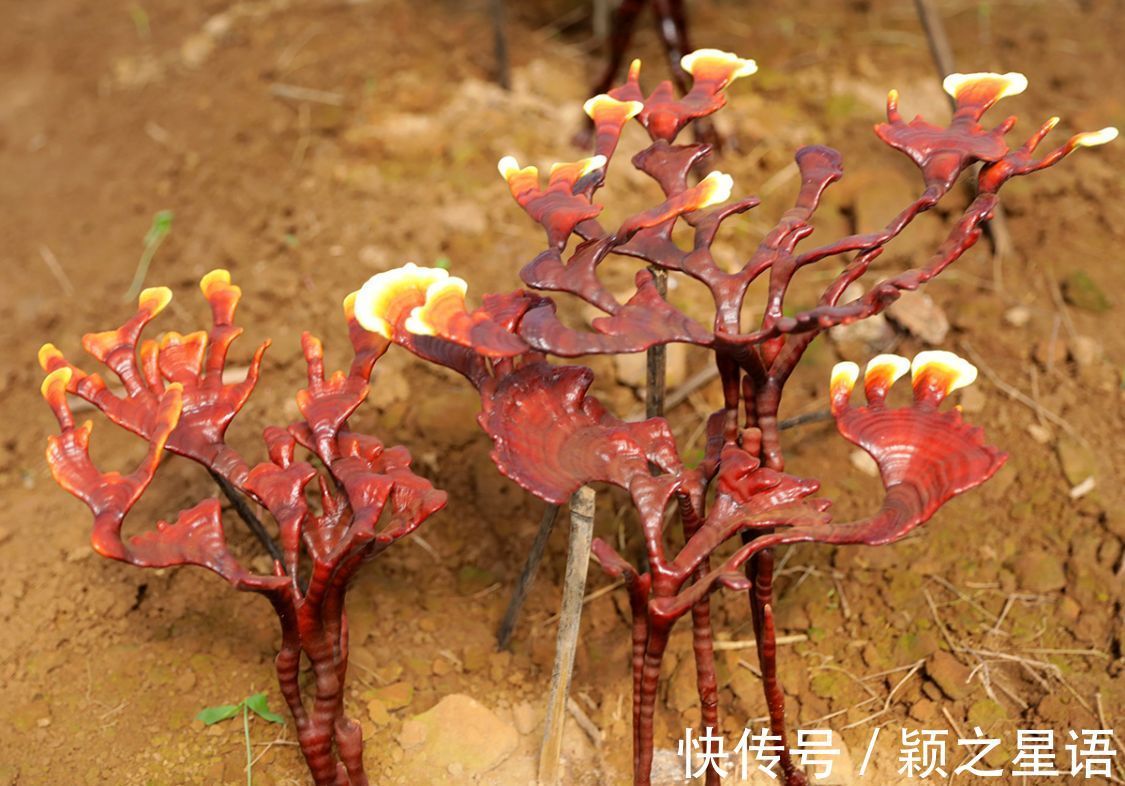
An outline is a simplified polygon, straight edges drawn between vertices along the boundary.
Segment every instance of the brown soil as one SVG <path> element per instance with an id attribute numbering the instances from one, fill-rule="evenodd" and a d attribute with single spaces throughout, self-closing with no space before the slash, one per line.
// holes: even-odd
<path id="1" fill-rule="evenodd" d="M 281 705 L 270 665 L 278 633 L 268 605 L 198 571 L 141 571 L 94 557 L 87 545 L 88 512 L 51 482 L 41 452 L 54 423 L 39 399 L 35 349 L 49 339 L 77 359 L 80 333 L 117 324 L 152 214 L 171 208 L 175 224 L 147 279 L 177 292 L 163 326 L 192 330 L 204 315 L 194 282 L 211 267 L 227 266 L 244 289 L 242 352 L 267 335 L 274 338 L 260 387 L 234 433 L 248 447 L 265 423 L 290 419 L 303 371 L 297 343 L 303 327 L 325 338 L 331 358 L 343 358 L 339 300 L 373 273 L 409 260 L 427 265 L 443 257 L 479 291 L 508 288 L 541 241 L 496 177 L 494 162 L 507 152 L 538 164 L 568 158 L 588 75 L 598 68 L 583 31 L 559 33 L 553 21 L 579 3 L 521 3 L 510 19 L 516 89 L 509 96 L 493 86 L 486 3 L 314 0 L 8 3 L 0 44 L 0 251 L 9 272 L 0 307 L 1 494 L 7 514 L 0 526 L 0 689 L 0 784 L 218 784 L 244 781 L 242 727 L 235 720 L 206 729 L 193 717 L 202 708 L 265 690 Z M 1116 252 L 1125 236 L 1121 143 L 1007 188 L 1005 203 L 1016 248 L 997 278 L 984 242 L 929 291 L 954 325 L 946 346 L 974 351 L 993 373 L 963 405 L 1013 457 L 997 480 L 945 509 L 910 541 L 880 550 L 799 548 L 784 554 L 778 611 L 783 634 L 808 636 L 781 652 L 792 726 L 836 728 L 858 763 L 874 726 L 886 726 L 875 759 L 879 783 L 894 782 L 899 728 L 985 729 L 1013 755 L 1015 729 L 1123 728 L 1122 631 L 1122 391 L 1125 333 L 1116 329 L 1125 277 Z M 430 549 L 405 541 L 368 568 L 350 596 L 354 664 L 349 702 L 366 727 L 372 782 L 403 782 L 411 761 L 400 743 L 403 722 L 453 693 L 470 694 L 524 732 L 517 752 L 482 782 L 528 783 L 550 663 L 567 533 L 558 528 L 510 655 L 493 652 L 493 635 L 542 507 L 495 473 L 463 388 L 393 350 L 382 363 L 361 426 L 412 448 L 422 470 L 452 494 L 450 506 L 420 531 Z M 945 111 L 910 3 L 694 3 L 695 41 L 756 57 L 763 72 L 735 87 L 723 127 L 740 146 L 721 163 L 743 189 L 768 198 L 723 250 L 743 253 L 796 188 L 782 173 L 798 144 L 826 141 L 842 149 L 849 173 L 818 218 L 824 233 L 881 225 L 916 189 L 908 164 L 869 134 L 888 86 L 900 88 L 906 113 Z M 1032 88 L 1005 107 L 1032 123 L 1058 113 L 1065 131 L 1125 124 L 1120 49 L 1125 20 L 1115 2 L 949 4 L 943 11 L 963 70 L 1025 70 Z M 627 783 L 629 689 L 625 598 L 618 590 L 588 604 L 574 693 L 606 741 L 596 747 L 577 729 L 569 739 L 570 783 Z M 791 470 L 822 479 L 844 516 L 874 506 L 873 487 L 828 425 L 790 433 Z M 657 740 L 666 749 L 696 720 L 686 626 L 673 644 Z M 748 650 L 729 650 L 722 661 L 728 739 L 764 714 Z M 254 723 L 256 785 L 308 782 L 290 730 Z M 133 522 L 152 521 L 214 491 L 198 468 L 172 461 Z M 824 342 L 790 388 L 789 414 L 821 407 L 829 365 L 856 347 Z M 1079 269 L 1110 299 L 1109 311 L 1094 312 L 1063 301 L 1059 283 Z M 98 422 L 95 457 L 123 468 L 139 456 L 137 442 Z M 744 597 L 717 597 L 716 629 L 735 641 L 750 636 Z M 889 268 L 921 258 L 951 214 L 906 237 L 883 262 Z M 342 94 L 343 106 L 298 102 L 270 94 L 275 82 Z M 671 417 L 686 441 L 717 394 L 705 389 Z M 413 689 L 406 705 L 380 718 L 380 690 L 403 681 Z M 655 38 L 646 28 L 636 44 L 652 78 L 665 75 Z M 602 494 L 598 529 L 613 534 L 624 500 Z M 637 406 L 631 389 L 602 385 L 609 400 L 627 412 Z M 1093 472 L 1098 487 L 1075 501 L 1067 491 Z M 413 777 L 409 782 L 464 782 L 453 771 Z M 997 380 L 1033 399 L 1039 411 L 1007 396 Z M 621 187 L 608 193 L 630 208 L 644 203 Z M 254 543 L 232 523 L 235 546 L 250 554 Z M 869 677 L 925 660 L 925 669 Z M 898 350 L 909 355 L 920 345 L 903 336 Z M 44 260 L 56 259 L 69 292 Z M 591 589 L 609 582 L 592 570 Z"/>

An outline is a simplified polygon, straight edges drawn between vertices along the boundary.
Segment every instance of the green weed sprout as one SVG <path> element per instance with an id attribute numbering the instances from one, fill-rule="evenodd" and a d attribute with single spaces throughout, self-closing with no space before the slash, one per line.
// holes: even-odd
<path id="1" fill-rule="evenodd" d="M 267 695 L 264 691 L 250 695 L 237 704 L 218 705 L 206 708 L 199 712 L 195 718 L 209 726 L 237 716 L 241 712 L 243 720 L 247 762 L 246 766 L 247 786 L 252 786 L 252 751 L 249 730 L 249 717 L 251 712 L 271 723 L 285 724 L 284 718 L 269 709 Z"/>

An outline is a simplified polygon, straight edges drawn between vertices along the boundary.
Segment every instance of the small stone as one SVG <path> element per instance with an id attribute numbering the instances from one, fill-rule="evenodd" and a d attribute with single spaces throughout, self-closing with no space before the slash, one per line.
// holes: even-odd
<path id="1" fill-rule="evenodd" d="M 1007 713 L 1003 706 L 990 699 L 982 699 L 972 704 L 969 709 L 967 718 L 969 727 L 979 727 L 986 732 L 990 731 L 997 725 L 1007 719 Z"/>
<path id="2" fill-rule="evenodd" d="M 436 213 L 447 229 L 453 232 L 461 232 L 471 235 L 479 235 L 484 233 L 488 227 L 487 217 L 484 210 L 477 202 L 470 200 L 465 200 L 442 206 Z"/>
<path id="3" fill-rule="evenodd" d="M 1046 338 L 1036 343 L 1033 356 L 1037 364 L 1045 368 L 1049 368 L 1059 366 L 1065 363 L 1068 353 L 1066 342 L 1057 336 L 1053 338 Z"/>
<path id="4" fill-rule="evenodd" d="M 885 314 L 881 313 L 846 325 L 836 325 L 829 329 L 829 337 L 835 345 L 838 353 L 843 359 L 862 363 L 873 353 L 882 352 L 894 342 L 896 335 Z M 857 282 L 853 282 L 845 290 L 839 302 L 848 302 L 865 294 L 863 286 Z"/>
<path id="5" fill-rule="evenodd" d="M 1056 446 L 1056 451 L 1064 476 L 1071 487 L 1077 486 L 1089 478 L 1095 476 L 1096 460 L 1092 451 L 1068 435 L 1062 435 Z"/>
<path id="6" fill-rule="evenodd" d="M 988 500 L 994 502 L 1008 499 L 1008 493 L 1017 477 L 1017 470 L 1012 462 L 1007 462 L 984 487 L 984 492 Z M 995 553 L 985 555 L 987 559 L 991 560 L 995 558 Z"/>
<path id="7" fill-rule="evenodd" d="M 920 722 L 925 723 L 933 720 L 937 717 L 939 712 L 937 703 L 928 698 L 921 698 L 912 705 L 909 711 L 910 717 Z"/>
<path id="8" fill-rule="evenodd" d="M 1070 354 L 1079 368 L 1088 368 L 1093 367 L 1100 363 L 1104 356 L 1104 347 L 1097 339 L 1087 336 L 1075 336 L 1070 343 Z"/>
<path id="9" fill-rule="evenodd" d="M 964 412 L 970 414 L 977 414 L 984 410 L 987 402 L 987 396 L 978 385 L 971 385 L 961 390 L 959 402 Z"/>
<path id="10" fill-rule="evenodd" d="M 534 707 L 527 701 L 517 703 L 513 708 L 513 717 L 516 728 L 519 733 L 523 735 L 529 735 L 534 731 L 538 724 L 537 714 Z"/>
<path id="11" fill-rule="evenodd" d="M 198 68 L 210 57 L 215 47 L 215 39 L 205 32 L 190 35 L 181 45 L 180 54 L 183 64 L 189 68 Z"/>
<path id="12" fill-rule="evenodd" d="M 406 759 L 421 772 L 430 773 L 436 770 L 450 772 L 450 766 L 458 768 L 465 776 L 463 781 L 492 770 L 512 754 L 518 746 L 519 734 L 513 726 L 504 722 L 493 712 L 472 698 L 462 694 L 453 694 L 445 697 L 431 709 L 405 722 L 398 741 L 407 749 Z"/>
<path id="13" fill-rule="evenodd" d="M 940 650 L 940 644 L 936 635 L 932 631 L 927 630 L 917 633 L 910 632 L 902 635 L 895 643 L 895 654 L 905 661 L 915 661 L 929 657 Z"/>
<path id="14" fill-rule="evenodd" d="M 385 726 L 389 724 L 391 720 L 386 704 L 381 700 L 376 698 L 369 701 L 367 705 L 368 714 L 372 722 L 377 726 Z"/>
<path id="15" fill-rule="evenodd" d="M 667 705 L 678 712 L 682 713 L 689 709 L 699 706 L 699 699 L 694 662 L 690 657 L 681 659 L 668 685 Z"/>
<path id="16" fill-rule="evenodd" d="M 413 684 L 403 681 L 383 687 L 378 688 L 373 691 L 373 698 L 382 702 L 387 710 L 394 710 L 408 706 L 413 699 Z"/>
<path id="17" fill-rule="evenodd" d="M 1048 593 L 1061 590 L 1066 587 L 1066 577 L 1059 556 L 1037 549 L 1023 551 L 1013 561 L 1011 565 L 1019 587 L 1026 591 L 1034 593 Z"/>
<path id="18" fill-rule="evenodd" d="M 476 646 L 471 646 L 465 648 L 461 659 L 465 672 L 475 672 L 481 670 L 489 664 L 489 658 L 490 652 L 486 647 Z"/>
<path id="19" fill-rule="evenodd" d="M 488 655 L 489 675 L 492 680 L 498 682 L 506 678 L 506 677 L 512 669 L 512 653 L 506 650 L 505 651 L 493 652 Z"/>
<path id="20" fill-rule="evenodd" d="M 1038 444 L 1047 444 L 1053 439 L 1053 432 L 1047 427 L 1037 423 L 1030 423 L 1027 428 L 1028 433 Z"/>
<path id="21" fill-rule="evenodd" d="M 944 341 L 950 331 L 950 323 L 943 310 L 928 294 L 918 291 L 904 291 L 898 300 L 889 306 L 886 313 L 889 318 L 912 335 L 929 345 L 937 345 Z"/>
<path id="22" fill-rule="evenodd" d="M 852 466 L 864 474 L 873 477 L 879 477 L 879 468 L 874 458 L 864 450 L 860 449 L 855 449 L 849 453 L 849 460 Z"/>
<path id="23" fill-rule="evenodd" d="M 438 629 L 438 621 L 431 617 L 424 617 L 418 621 L 418 628 L 427 632 L 436 632 Z"/>
<path id="24" fill-rule="evenodd" d="M 1077 601 L 1068 595 L 1064 595 L 1060 599 L 1057 605 L 1057 613 L 1065 620 L 1072 623 L 1077 621 L 1081 613 L 1081 607 Z"/>
<path id="25" fill-rule="evenodd" d="M 398 740 L 399 743 L 404 749 L 409 750 L 417 747 L 425 743 L 429 734 L 429 728 L 425 724 L 413 719 L 408 719 L 403 724 Z"/>
<path id="26" fill-rule="evenodd" d="M 374 672 L 378 681 L 382 684 L 387 684 L 398 681 L 399 677 L 401 677 L 404 671 L 403 665 L 399 663 L 390 663 L 383 666 L 374 668 Z"/>
<path id="27" fill-rule="evenodd" d="M 822 698 L 833 700 L 840 699 L 847 687 L 845 683 L 846 677 L 839 672 L 831 671 L 823 671 L 813 676 L 809 683 L 809 688 L 816 695 Z"/>
<path id="28" fill-rule="evenodd" d="M 194 670 L 185 667 L 175 679 L 173 684 L 179 694 L 187 694 L 195 687 L 197 680 L 197 676 Z"/>
<path id="29" fill-rule="evenodd" d="M 885 350 L 893 342 L 895 335 L 894 330 L 888 323 L 884 314 L 877 314 L 869 318 L 846 325 L 837 325 L 829 329 L 829 335 L 843 357 L 858 362 L 870 356 L 871 353 Z"/>
<path id="30" fill-rule="evenodd" d="M 1069 696 L 1060 691 L 1046 694 L 1036 707 L 1036 713 L 1038 717 L 1052 725 L 1065 728 L 1091 728 L 1083 724 L 1094 721 L 1093 717 L 1075 702 L 1071 701 Z"/>
<path id="31" fill-rule="evenodd" d="M 1092 278 L 1085 271 L 1077 270 L 1067 275 L 1062 284 L 1062 289 L 1065 300 L 1074 307 L 1097 313 L 1101 313 L 1109 310 L 1111 305 L 1106 295 Z"/>
<path id="32" fill-rule="evenodd" d="M 732 671 L 729 686 L 734 694 L 738 707 L 742 710 L 744 717 L 754 717 L 757 712 L 764 710 L 764 699 L 760 680 L 747 669 L 737 665 Z"/>
<path id="33" fill-rule="evenodd" d="M 969 695 L 972 689 L 969 680 L 970 670 L 949 653 L 943 650 L 939 650 L 931 655 L 927 660 L 925 668 L 928 676 L 941 690 L 949 699 L 958 700 Z"/>
<path id="34" fill-rule="evenodd" d="M 1021 305 L 1010 307 L 1004 314 L 1004 319 L 1006 323 L 1014 327 L 1024 327 L 1031 321 L 1031 312 L 1028 307 Z"/>
<path id="35" fill-rule="evenodd" d="M 210 17 L 204 24 L 204 32 L 216 39 L 223 37 L 229 33 L 233 25 L 232 15 L 228 12 L 220 12 Z"/>
<path id="36" fill-rule="evenodd" d="M 1125 508 L 1119 507 L 1112 507 L 1105 512 L 1105 526 L 1109 532 L 1119 538 L 1125 540 Z"/>

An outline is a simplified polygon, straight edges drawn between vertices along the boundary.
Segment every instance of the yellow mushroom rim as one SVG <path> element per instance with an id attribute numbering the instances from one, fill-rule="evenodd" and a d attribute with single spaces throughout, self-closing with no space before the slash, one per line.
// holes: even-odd
<path id="1" fill-rule="evenodd" d="M 943 382 L 946 395 L 971 384 L 976 380 L 978 373 L 977 368 L 968 361 L 951 352 L 942 350 L 930 350 L 921 352 L 915 356 L 911 366 L 912 382 L 916 384 L 920 378 L 929 375 L 935 375 Z"/>
<path id="2" fill-rule="evenodd" d="M 52 343 L 45 343 L 40 348 L 37 354 L 38 363 L 43 370 L 50 372 L 53 362 L 66 362 L 64 356 L 58 348 Z"/>
<path id="3" fill-rule="evenodd" d="M 62 366 L 48 373 L 41 384 L 41 393 L 44 398 L 50 401 L 64 395 L 69 384 L 72 378 L 72 372 L 71 368 L 67 366 Z M 48 346 L 52 345 L 45 345 L 44 349 Z"/>
<path id="4" fill-rule="evenodd" d="M 521 168 L 516 158 L 509 155 L 501 158 L 497 165 L 498 170 L 503 178 L 509 182 L 515 177 L 522 175 L 533 175 L 538 178 L 538 168 L 533 165 L 527 167 Z"/>
<path id="5" fill-rule="evenodd" d="M 830 381 L 830 390 L 834 399 L 837 392 L 845 390 L 849 392 L 854 386 L 859 376 L 859 368 L 856 363 L 849 361 L 845 361 L 835 364 L 831 372 Z"/>
<path id="6" fill-rule="evenodd" d="M 414 308 L 403 325 L 404 329 L 413 334 L 433 336 L 439 335 L 441 325 L 446 323 L 451 315 L 466 312 L 464 299 L 467 292 L 467 282 L 460 278 L 451 276 L 428 285 L 425 294 L 425 300 L 423 304 Z"/>
<path id="7" fill-rule="evenodd" d="M 208 334 L 204 331 L 198 331 L 187 334 L 182 334 L 175 331 L 167 331 L 160 336 L 159 342 L 158 346 L 162 349 L 169 347 L 198 342 L 206 342 Z"/>
<path id="8" fill-rule="evenodd" d="M 514 156 L 504 156 L 498 163 L 497 168 L 501 175 L 507 182 L 512 195 L 517 198 L 522 194 L 539 187 L 539 175 L 538 168 L 533 165 L 521 168 Z"/>
<path id="9" fill-rule="evenodd" d="M 908 358 L 893 354 L 880 354 L 870 360 L 867 364 L 864 377 L 865 385 L 881 384 L 887 389 L 911 370 L 911 362 Z"/>
<path id="10" fill-rule="evenodd" d="M 573 183 L 594 171 L 604 168 L 607 163 L 607 158 L 603 155 L 596 155 L 573 162 L 560 162 L 552 164 L 549 173 L 549 182 L 553 184 L 557 182 L 566 182 Z"/>
<path id="11" fill-rule="evenodd" d="M 215 294 L 220 291 L 233 289 L 238 290 L 238 287 L 232 286 L 230 272 L 225 269 L 219 268 L 209 272 L 202 277 L 199 284 L 201 290 L 205 298 L 209 299 Z"/>
<path id="12" fill-rule="evenodd" d="M 154 317 L 163 311 L 170 302 L 172 298 L 172 291 L 167 287 L 153 287 L 142 290 L 138 297 L 138 306 L 143 310 L 147 311 Z"/>
<path id="13" fill-rule="evenodd" d="M 1102 145 L 1110 142 L 1118 138 L 1119 132 L 1116 127 L 1106 127 L 1097 131 L 1080 133 L 1072 139 L 1072 144 L 1081 147 L 1090 147 Z"/>
<path id="14" fill-rule="evenodd" d="M 583 105 L 584 112 L 596 122 L 600 119 L 615 119 L 619 122 L 623 123 L 639 114 L 644 109 L 644 104 L 639 101 L 622 101 L 605 94 L 600 94 L 587 100 Z"/>
<path id="15" fill-rule="evenodd" d="M 955 73 L 947 76 L 943 81 L 943 90 L 957 100 L 963 91 L 980 86 L 984 83 L 994 83 L 998 89 L 993 101 L 1006 97 L 1017 95 L 1025 91 L 1028 84 L 1027 77 L 1021 73 L 1011 72 L 1003 74 L 988 72 L 980 72 L 968 74 Z"/>
<path id="16" fill-rule="evenodd" d="M 757 72 L 758 66 L 754 60 L 741 58 L 733 53 L 711 48 L 695 50 L 682 57 L 680 63 L 684 71 L 697 77 L 696 70 L 699 66 L 730 69 L 725 79 L 729 82 L 741 77 L 752 75 Z"/>
<path id="17" fill-rule="evenodd" d="M 971 363 L 952 352 L 941 350 L 930 350 L 918 353 L 911 362 L 906 357 L 890 354 L 879 355 L 868 362 L 864 377 L 865 386 L 877 385 L 886 389 L 910 370 L 913 383 L 916 387 L 920 380 L 927 377 L 937 381 L 945 396 L 976 381 L 978 371 Z M 845 361 L 836 364 L 832 370 L 830 380 L 830 397 L 835 412 L 846 402 L 859 376 L 859 367 L 855 362 Z"/>
<path id="18" fill-rule="evenodd" d="M 345 317 L 349 321 L 355 319 L 355 303 L 358 293 L 359 292 L 351 292 L 344 299 L 342 305 Z"/>
<path id="19" fill-rule="evenodd" d="M 731 196 L 733 189 L 733 176 L 717 171 L 712 171 L 695 187 L 700 190 L 701 200 L 696 208 L 700 209 L 708 207 L 727 201 Z"/>
<path id="20" fill-rule="evenodd" d="M 426 304 L 426 294 L 431 285 L 449 278 L 448 270 L 440 268 L 426 268 L 408 263 L 402 267 L 380 273 L 370 278 L 352 298 L 351 303 L 357 322 L 365 329 L 392 340 L 395 327 L 404 314 L 409 315 L 415 308 Z M 345 298 L 345 309 L 349 302 Z"/>

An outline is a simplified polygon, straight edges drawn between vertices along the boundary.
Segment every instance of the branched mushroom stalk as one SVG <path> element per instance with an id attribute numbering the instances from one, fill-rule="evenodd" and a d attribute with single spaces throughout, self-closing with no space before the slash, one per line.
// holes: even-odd
<path id="1" fill-rule="evenodd" d="M 800 250 L 825 189 L 842 176 L 841 155 L 826 146 L 803 147 L 795 155 L 802 183 L 795 203 L 735 271 L 724 270 L 712 256 L 712 245 L 724 222 L 758 205 L 754 197 L 731 200 L 731 177 L 716 171 L 693 183 L 692 173 L 710 152 L 707 145 L 674 143 L 683 128 L 723 107 L 728 84 L 757 70 L 754 62 L 712 49 L 687 54 L 681 65 L 695 80 L 681 99 L 667 81 L 645 96 L 635 61 L 625 84 L 585 103 L 596 130 L 593 157 L 552 167 L 545 186 L 537 170 L 505 157 L 499 167 L 516 201 L 546 231 L 547 247 L 519 272 L 526 288 L 572 295 L 605 313 L 586 331 L 563 323 L 551 298 L 525 290 L 487 296 L 470 312 L 465 303 L 467 284 L 443 270 L 407 266 L 372 277 L 356 295 L 358 322 L 423 358 L 461 372 L 483 398 L 479 422 L 495 444 L 491 457 L 503 473 L 546 502 L 561 504 L 582 485 L 604 481 L 629 491 L 640 517 L 647 570 L 637 568 L 602 540 L 593 549 L 604 570 L 626 581 L 632 609 L 634 783 L 648 786 L 653 756 L 653 719 L 661 664 L 673 624 L 690 611 L 703 727 L 718 733 L 719 723 L 709 598 L 720 587 L 748 592 L 772 734 L 781 737 L 781 774 L 789 786 L 808 782 L 787 752 L 783 691 L 778 680 L 772 586 L 774 547 L 799 542 L 876 545 L 896 542 L 931 517 L 943 503 L 989 479 L 1006 459 L 955 411 L 940 411 L 944 398 L 976 377 L 973 366 L 947 351 L 923 352 L 912 360 L 888 354 L 871 359 L 864 374 L 865 406 L 853 406 L 849 397 L 860 370 L 848 362 L 834 368 L 830 385 L 832 409 L 840 434 L 876 459 L 885 491 L 876 513 L 854 522 L 832 522 L 828 501 L 813 497 L 820 484 L 786 474 L 777 416 L 784 387 L 810 343 L 827 329 L 873 316 L 948 268 L 977 241 L 1006 181 L 1053 165 L 1078 147 L 1102 144 L 1116 137 L 1116 129 L 1079 134 L 1040 159 L 1033 152 L 1058 120 L 1053 117 L 1017 149 L 1005 142 L 1014 117 L 989 130 L 980 124 L 983 113 L 1002 97 L 1021 92 L 1027 81 L 1019 74 L 950 75 L 944 86 L 957 102 L 953 118 L 944 128 L 919 118 L 904 123 L 895 90 L 888 95 L 887 120 L 875 129 L 880 138 L 912 159 L 921 169 L 924 189 L 884 227 Z M 549 364 L 548 357 L 636 353 L 673 341 L 711 350 L 721 378 L 724 406 L 709 417 L 704 461 L 695 469 L 686 468 L 664 418 L 632 423 L 617 419 L 587 393 L 594 373 L 580 366 Z M 963 173 L 980 162 L 977 194 L 924 265 L 879 279 L 859 298 L 844 295 L 907 225 L 943 200 Z M 636 119 L 653 140 L 631 162 L 658 183 L 665 201 L 608 229 L 598 220 L 602 207 L 592 199 L 607 176 L 624 124 Z M 598 279 L 598 266 L 613 255 L 639 259 L 651 267 L 698 280 L 714 301 L 714 321 L 702 325 L 660 297 L 649 269 L 636 273 L 636 293 L 623 303 Z M 785 297 L 800 271 L 838 259 L 836 274 L 814 307 L 787 314 Z M 759 322 L 744 327 L 743 304 L 750 284 L 764 276 L 768 287 Z M 910 371 L 915 400 L 895 410 L 884 404 L 890 385 Z M 663 530 L 666 509 L 675 505 L 685 545 L 671 554 Z M 682 220 L 691 235 L 688 249 L 673 241 L 673 229 Z M 715 567 L 712 555 L 733 540 L 736 550 Z M 705 782 L 714 786 L 720 775 L 711 768 Z"/>
<path id="2" fill-rule="evenodd" d="M 49 438 L 47 459 L 56 482 L 89 506 L 94 516 L 92 545 L 100 555 L 141 567 L 201 566 L 218 574 L 239 590 L 257 592 L 269 599 L 281 623 L 282 641 L 275 665 L 281 690 L 295 721 L 300 747 L 317 786 L 366 786 L 360 725 L 346 715 L 343 704 L 348 658 L 348 628 L 344 598 L 350 581 L 363 564 L 412 531 L 446 503 L 446 495 L 410 471 L 410 454 L 402 447 L 385 448 L 376 438 L 350 431 L 346 421 L 366 398 L 372 368 L 389 343 L 357 325 L 351 297 L 343 305 L 355 354 L 348 372 L 325 376 L 321 343 L 308 333 L 301 336 L 309 383 L 296 397 L 303 420 L 284 428 L 270 425 L 263 434 L 270 460 L 252 466 L 224 440 L 225 431 L 256 386 L 267 341 L 256 350 L 245 381 L 229 384 L 222 380 L 229 346 L 243 331 L 232 322 L 241 293 L 225 270 L 215 270 L 203 277 L 200 288 L 213 311 L 210 332 L 166 333 L 158 340 L 141 340 L 142 329 L 167 306 L 172 294 L 167 288 L 146 289 L 139 297 L 139 311 L 118 329 L 83 336 L 85 350 L 115 373 L 125 391 L 115 395 L 98 374 L 84 374 L 49 343 L 40 350 L 39 360 L 47 375 L 41 389 L 62 430 Z M 283 556 L 270 575 L 257 575 L 244 568 L 227 546 L 218 499 L 206 499 L 133 538 L 122 538 L 122 522 L 151 482 L 166 451 L 200 463 L 248 499 L 266 508 L 276 520 Z M 96 469 L 88 453 L 92 422 L 76 425 L 67 394 L 84 399 L 118 425 L 148 441 L 148 451 L 138 467 L 128 475 Z M 309 661 L 314 677 L 313 695 L 306 698 L 298 680 L 302 654 Z M 314 478 L 318 481 L 320 512 L 309 509 L 305 489 Z M 316 459 L 322 470 L 296 456 L 298 444 Z"/>

